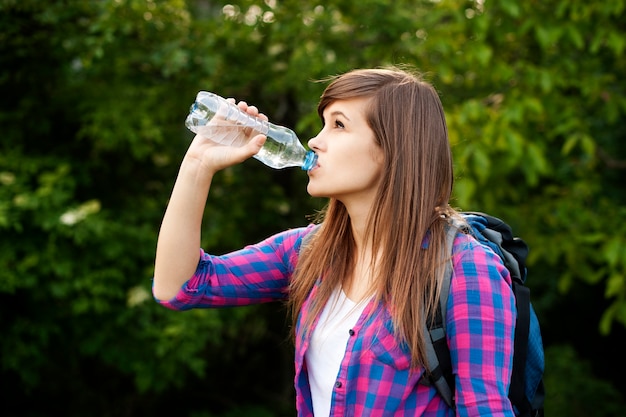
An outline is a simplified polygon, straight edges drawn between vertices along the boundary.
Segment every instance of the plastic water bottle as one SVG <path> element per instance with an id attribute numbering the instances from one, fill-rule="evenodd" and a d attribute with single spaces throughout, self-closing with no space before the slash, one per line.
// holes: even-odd
<path id="1" fill-rule="evenodd" d="M 196 100 L 191 107 L 185 124 L 192 132 L 218 143 L 231 146 L 242 146 L 254 136 L 260 134 L 266 135 L 267 139 L 262 148 L 254 157 L 268 166 L 277 169 L 288 167 L 299 166 L 303 170 L 310 170 L 316 165 L 317 155 L 311 150 L 307 151 L 293 131 L 285 127 L 275 125 L 267 121 L 254 117 L 243 111 L 236 105 L 213 93 L 201 91 L 197 95 Z"/>

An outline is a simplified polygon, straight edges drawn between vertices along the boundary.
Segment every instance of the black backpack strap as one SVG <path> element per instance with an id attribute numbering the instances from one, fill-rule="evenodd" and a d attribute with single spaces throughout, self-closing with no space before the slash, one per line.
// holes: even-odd
<path id="1" fill-rule="evenodd" d="M 513 290 L 515 295 L 517 311 L 517 315 L 515 331 L 513 365 L 512 375 L 509 390 L 509 397 L 512 403 L 516 405 L 519 417 L 531 417 L 531 406 L 525 394 L 525 369 L 528 350 L 528 343 L 530 323 L 530 292 L 529 288 L 513 280 Z"/>
<path id="2" fill-rule="evenodd" d="M 441 285 L 439 302 L 434 317 L 428 317 L 425 325 L 427 333 L 430 335 L 429 342 L 426 346 L 426 351 L 428 364 L 426 373 L 428 380 L 424 383 L 433 384 L 444 400 L 451 408 L 455 407 L 454 399 L 455 383 L 452 368 L 451 358 L 447 341 L 445 328 L 447 305 L 453 270 L 451 257 L 445 264 L 445 269 Z M 446 254 L 452 254 L 453 243 L 459 228 L 457 224 L 446 225 L 446 243 L 447 249 Z"/>

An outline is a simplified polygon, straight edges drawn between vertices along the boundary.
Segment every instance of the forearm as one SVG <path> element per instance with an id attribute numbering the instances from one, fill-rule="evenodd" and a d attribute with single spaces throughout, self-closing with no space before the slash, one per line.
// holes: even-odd
<path id="1" fill-rule="evenodd" d="M 201 161 L 187 156 L 181 166 L 163 219 L 158 238 L 156 254 L 153 291 L 156 298 L 165 300 L 174 297 L 182 286 L 193 274 L 199 261 L 202 218 L 213 175 L 213 173 L 202 167 Z"/>

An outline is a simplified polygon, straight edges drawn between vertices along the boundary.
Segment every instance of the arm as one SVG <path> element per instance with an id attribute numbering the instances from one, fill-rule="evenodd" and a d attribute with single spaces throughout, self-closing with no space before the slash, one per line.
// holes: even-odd
<path id="1" fill-rule="evenodd" d="M 456 381 L 456 403 L 458 416 L 514 416 L 508 395 L 512 365 L 513 346 L 516 312 L 515 303 L 508 272 L 494 253 L 480 245 L 470 236 L 460 236 L 459 251 L 454 258 L 454 275 L 451 285 L 447 320 L 448 334 L 452 363 Z"/>
<path id="2" fill-rule="evenodd" d="M 245 145 L 241 147 L 234 147 L 219 145 L 206 138 L 196 136 L 183 159 L 159 233 L 156 252 L 153 292 L 156 299 L 171 299 L 177 294 L 181 287 L 193 274 L 198 264 L 200 253 L 200 233 L 203 213 L 213 177 L 220 170 L 245 160 L 258 152 L 265 141 L 265 136 L 257 135 Z M 248 107 L 243 101 L 237 105 L 252 115 L 267 119 L 264 115 L 260 115 L 254 106 Z"/>
<path id="3" fill-rule="evenodd" d="M 186 281 L 174 298 L 164 300 L 156 299 L 162 306 L 175 310 L 186 310 L 192 308 L 211 308 L 240 306 L 282 300 L 287 298 L 291 275 L 296 267 L 303 238 L 313 229 L 314 225 L 286 230 L 269 237 L 258 243 L 233 252 L 218 256 L 201 252 L 200 260 L 192 277 Z"/>

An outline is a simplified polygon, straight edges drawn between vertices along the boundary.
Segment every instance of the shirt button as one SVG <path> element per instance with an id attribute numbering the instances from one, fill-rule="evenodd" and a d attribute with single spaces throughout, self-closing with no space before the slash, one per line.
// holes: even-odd
<path id="1" fill-rule="evenodd" d="M 353 329 L 349 329 L 349 334 L 350 336 L 354 336 L 355 335 L 355 331 Z"/>
<path id="2" fill-rule="evenodd" d="M 336 389 L 337 388 L 341 388 L 342 387 L 342 383 L 339 381 L 338 380 L 335 384 Z"/>

